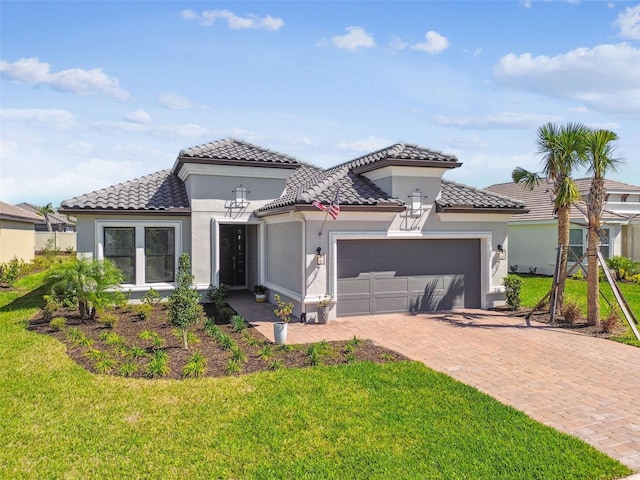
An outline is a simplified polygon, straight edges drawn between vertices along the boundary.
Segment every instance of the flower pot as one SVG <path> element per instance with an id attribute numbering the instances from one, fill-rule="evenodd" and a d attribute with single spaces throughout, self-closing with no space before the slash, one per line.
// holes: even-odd
<path id="1" fill-rule="evenodd" d="M 287 330 L 288 324 L 284 322 L 275 322 L 274 325 L 274 340 L 276 344 L 281 345 L 286 344 Z"/>
<path id="2" fill-rule="evenodd" d="M 259 303 L 264 303 L 266 300 L 266 294 L 255 294 L 255 301 Z"/>
<path id="3" fill-rule="evenodd" d="M 317 315 L 317 319 L 318 323 L 322 324 L 326 324 L 328 322 L 329 316 L 329 307 L 327 306 L 319 306 L 318 309 Z"/>

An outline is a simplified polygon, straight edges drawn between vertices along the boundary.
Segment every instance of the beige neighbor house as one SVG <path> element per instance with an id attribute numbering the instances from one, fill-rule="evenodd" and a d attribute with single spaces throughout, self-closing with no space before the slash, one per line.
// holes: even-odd
<path id="1" fill-rule="evenodd" d="M 41 222 L 35 225 L 35 248 L 36 252 L 41 252 L 47 249 L 56 248 L 61 251 L 76 250 L 76 232 L 75 219 L 56 213 L 46 214 L 46 219 L 41 216 Z M 16 205 L 18 207 L 35 214 L 39 215 L 40 207 L 31 203 L 23 202 Z"/>
<path id="2" fill-rule="evenodd" d="M 498 184 L 487 187 L 488 191 L 518 199 L 524 202 L 529 210 L 526 214 L 513 216 L 509 222 L 509 263 L 520 272 L 534 271 L 539 274 L 553 275 L 558 245 L 557 238 L 557 222 L 550 192 L 552 187 L 548 182 L 543 180 L 532 190 L 526 190 L 520 185 L 513 183 Z M 600 248 L 604 257 L 624 256 L 640 262 L 640 187 L 605 179 L 606 200 L 602 217 L 602 226 L 600 238 Z M 581 201 L 572 206 L 569 254 L 570 267 L 587 249 L 587 234 L 586 205 Z M 588 196 L 591 178 L 575 180 L 584 199 Z M 586 259 L 582 262 L 586 267 Z"/>
<path id="3" fill-rule="evenodd" d="M 196 287 L 203 292 L 210 286 L 224 283 L 233 288 L 251 288 L 256 284 L 266 285 L 272 302 L 274 293 L 294 302 L 294 315 L 315 319 L 318 300 L 326 294 L 332 296 L 330 318 L 343 315 L 447 309 L 460 307 L 487 308 L 504 302 L 503 277 L 509 272 L 504 250 L 507 245 L 507 221 L 512 215 L 526 212 L 525 203 L 442 179 L 448 170 L 462 166 L 456 157 L 402 142 L 325 170 L 300 162 L 289 156 L 234 139 L 226 139 L 182 150 L 172 168 L 62 202 L 61 213 L 77 215 L 78 255 L 111 258 L 126 274 L 126 288 L 136 295 L 152 287 L 167 294 L 173 289 L 178 255 L 185 251 L 191 255 Z M 325 210 L 313 206 L 316 200 Z"/>
<path id="4" fill-rule="evenodd" d="M 15 206 L 0 201 L 0 263 L 5 263 L 10 261 L 15 258 L 29 263 L 35 257 L 35 232 L 34 225 L 42 221 L 42 217 Z"/>

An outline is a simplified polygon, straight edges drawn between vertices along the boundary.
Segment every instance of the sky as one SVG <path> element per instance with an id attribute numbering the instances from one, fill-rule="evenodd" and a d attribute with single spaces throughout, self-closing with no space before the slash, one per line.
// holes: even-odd
<path id="1" fill-rule="evenodd" d="M 346 1 L 226 2 L 204 1 L 0 1 L 0 201 L 59 206 L 63 200 L 171 167 L 182 149 L 231 137 L 284 153 L 324 169 L 401 141 L 458 156 L 463 166 L 445 174 L 445 178 L 478 188 L 510 181 L 515 166 L 540 171 L 536 130 L 548 121 L 560 125 L 576 122 L 618 133 L 617 154 L 625 163 L 610 178 L 640 186 L 640 1 Z"/>

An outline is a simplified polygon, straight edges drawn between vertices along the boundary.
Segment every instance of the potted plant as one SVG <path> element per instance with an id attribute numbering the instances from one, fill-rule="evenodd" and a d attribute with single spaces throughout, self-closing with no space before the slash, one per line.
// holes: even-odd
<path id="1" fill-rule="evenodd" d="M 329 294 L 325 294 L 325 295 L 321 297 L 318 303 L 318 308 L 317 319 L 318 323 L 322 324 L 326 324 L 328 322 L 329 314 L 329 307 L 332 298 Z"/>
<path id="2" fill-rule="evenodd" d="M 266 300 L 266 287 L 263 285 L 258 284 L 254 286 L 255 301 L 259 303 L 264 303 Z"/>
<path id="3" fill-rule="evenodd" d="M 286 343 L 287 331 L 288 321 L 289 323 L 293 310 L 293 302 L 286 302 L 282 301 L 279 294 L 276 294 L 274 298 L 277 306 L 273 313 L 281 320 L 278 322 L 274 323 L 274 339 L 275 343 L 281 345 Z"/>

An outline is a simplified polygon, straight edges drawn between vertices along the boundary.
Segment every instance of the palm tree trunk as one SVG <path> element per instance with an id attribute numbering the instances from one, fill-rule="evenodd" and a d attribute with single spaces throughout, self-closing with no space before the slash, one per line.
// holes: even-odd
<path id="1" fill-rule="evenodd" d="M 599 239 L 601 212 L 603 207 L 605 194 L 604 179 L 599 177 L 594 177 L 590 188 L 588 210 L 588 243 L 587 252 L 588 266 L 587 279 L 588 283 L 587 296 L 587 323 L 590 325 L 600 325 L 599 291 L 599 268 L 597 254 L 599 247 Z"/>
<path id="2" fill-rule="evenodd" d="M 564 297 L 564 292 L 566 280 L 566 276 L 568 259 L 568 251 L 570 232 L 570 206 L 558 207 L 558 248 L 561 248 L 560 263 L 558 277 L 558 284 L 555 301 L 557 314 L 561 314 L 563 309 Z"/>

